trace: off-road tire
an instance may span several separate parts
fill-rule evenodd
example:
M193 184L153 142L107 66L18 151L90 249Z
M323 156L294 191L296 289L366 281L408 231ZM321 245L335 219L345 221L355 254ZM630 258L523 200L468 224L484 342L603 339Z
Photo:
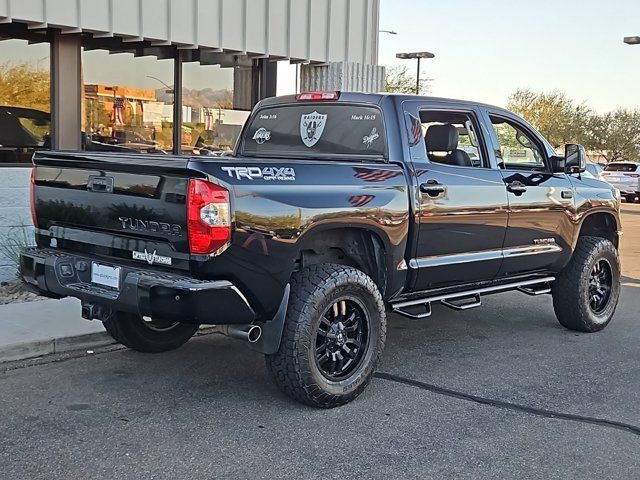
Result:
M195 334L200 325L178 323L167 330L159 330L151 328L147 322L140 316L133 314L121 312L116 312L111 316L109 320L103 322L104 327L109 334L118 342L134 350L145 353L157 353L170 351L178 348L184 344Z
M382 354L386 338L386 314L382 297L375 283L363 272L351 267L332 264L321 264L304 268L292 276L290 296L283 334L279 349L275 354L266 356L266 366L278 387L287 395L301 403L320 408L332 408L348 403L361 394L371 380ZM325 313L343 298L350 298L361 306L369 325L368 341L360 361L346 377L334 381L324 376L316 358L316 334Z
M584 236L579 238L571 260L552 285L553 305L556 316L561 325L571 330L590 333L602 330L609 324L615 312L620 292L620 264L618 252L615 247L609 240L600 237ZM589 285L591 274L595 266L603 259L610 265L612 278L609 298L602 310L596 313L590 305Z

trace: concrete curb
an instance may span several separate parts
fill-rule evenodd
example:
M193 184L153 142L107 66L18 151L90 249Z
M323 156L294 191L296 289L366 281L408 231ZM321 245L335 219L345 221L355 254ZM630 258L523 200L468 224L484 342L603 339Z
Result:
M0 362L4 362L20 360L58 353L99 347L115 343L99 322L90 322L80 318L80 302L75 299L70 298L61 300L54 300L50 299L19 303L0 305Z
M101 347L116 343L109 334L105 332L98 332L73 336L43 340L28 341L21 343L17 343L0 347L0 363L5 362L29 359L52 354Z

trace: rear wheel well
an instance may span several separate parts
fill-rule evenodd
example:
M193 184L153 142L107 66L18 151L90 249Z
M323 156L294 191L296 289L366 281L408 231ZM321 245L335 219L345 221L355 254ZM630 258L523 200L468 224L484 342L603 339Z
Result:
M618 248L619 240L617 232L617 223L614 216L611 214L602 212L592 214L585 218L581 226L579 237L590 236L604 238L612 242L616 249Z
M329 263L354 267L366 273L376 284L383 295L387 285L385 259L385 247L379 236L367 230L355 228L341 228L321 232L304 242L298 259L299 267L302 268L321 263Z

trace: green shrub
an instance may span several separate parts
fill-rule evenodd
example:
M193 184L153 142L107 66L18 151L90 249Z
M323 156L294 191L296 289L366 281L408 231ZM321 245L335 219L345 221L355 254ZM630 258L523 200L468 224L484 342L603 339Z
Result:
M9 259L15 266L15 273L18 278L20 275L20 253L23 248L35 245L35 239L32 231L30 227L23 225L10 228L5 238L0 238L0 255Z

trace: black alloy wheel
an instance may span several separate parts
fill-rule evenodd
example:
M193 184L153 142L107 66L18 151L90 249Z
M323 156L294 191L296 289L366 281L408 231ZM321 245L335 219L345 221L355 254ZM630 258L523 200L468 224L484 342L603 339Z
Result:
M612 269L610 264L607 259L603 258L597 261L592 269L589 281L589 304L592 311L596 314L602 313L606 308L611 297L611 293L613 281Z
M360 303L354 298L348 297L337 301L324 311L316 332L315 346L316 364L323 376L330 380L335 381L347 377L358 367L364 356L369 339L370 321Z

